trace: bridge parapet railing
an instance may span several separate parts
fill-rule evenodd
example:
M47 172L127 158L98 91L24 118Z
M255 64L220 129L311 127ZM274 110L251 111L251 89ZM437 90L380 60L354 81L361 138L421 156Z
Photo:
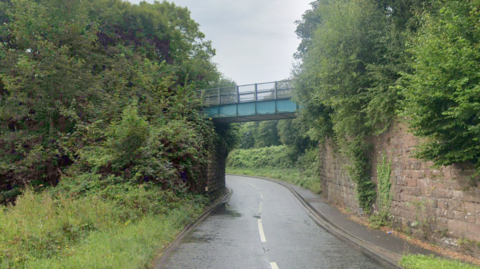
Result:
M244 85L238 85L226 87L201 90L201 95L204 105L208 106L212 106L224 104L231 104L242 103L283 99L290 99L293 95L293 86L291 80L287 80L283 81L279 81Z

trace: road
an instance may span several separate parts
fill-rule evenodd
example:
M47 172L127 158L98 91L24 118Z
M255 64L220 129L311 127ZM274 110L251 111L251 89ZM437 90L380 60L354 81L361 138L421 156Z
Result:
M183 239L174 251L167 258L162 268L173 269L223 269L227 268L256 269L344 268L358 268L365 269L382 268L378 263L361 253L355 250L325 231L312 220L306 210L287 188L275 183L259 179L236 176L227 176L227 185L233 190L233 194L229 202L220 210L212 214L191 233Z

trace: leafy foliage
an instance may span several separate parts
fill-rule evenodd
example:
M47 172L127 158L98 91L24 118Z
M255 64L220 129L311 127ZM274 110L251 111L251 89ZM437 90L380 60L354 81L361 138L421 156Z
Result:
M283 120L279 121L277 127L278 135L282 144L287 146L291 149L296 152L296 155L300 155L304 154L307 150L311 149L316 148L316 143L312 141L306 133L308 127L300 122L297 118L292 120Z
M297 34L302 41L295 56L300 60L294 71L296 92L295 98L302 108L299 121L307 127L307 133L312 140L321 142L330 141L334 143L342 155L350 159L349 175L357 185L357 198L362 208L369 213L376 196L375 186L371 179L371 162L369 158L371 148L367 138L385 132L396 117L399 106L399 100L404 97L399 94L404 82L403 73L407 73L412 69L407 62L409 56L405 48L407 31L415 32L421 25L415 14L420 9L429 7L428 1L418 0L383 1L369 0L347 0L337 1L323 0L313 2L311 7L297 23Z
M225 82L210 59L215 53L198 28L198 24L191 19L188 10L167 2L143 3L135 5L119 0L82 1L34 0L14 0L0 2L0 131L0 190L4 192L3 199L9 199L24 185L56 185L62 177L74 178L79 177L88 178L92 171L104 178L111 176L123 181L145 182L152 181L166 188L186 181L191 187L200 174L201 166L207 159L207 149L220 140L212 123L204 119L196 90L211 85Z
M341 144L346 144L351 137L365 136L373 132L375 127L382 131L394 115L394 107L396 96L394 88L389 88L396 76L388 73L389 66L385 55L388 49L386 40L388 28L384 12L369 0L353 0L351 1L319 1L315 6L315 12L322 18L321 23L316 26L316 31L312 38L311 45L301 64L296 71L296 78L297 98L305 108L303 114L304 122L314 115L317 122L310 124L314 130L310 133L317 133L316 137L333 137Z
M248 150L239 149L232 151L227 159L227 166L232 167L242 167L259 168L267 166L272 166L284 168L288 168L293 167L294 164L289 156L285 146L270 146L272 147L267 147L255 149L246 149Z
M263 121L261 122L248 122L240 125L239 133L240 137L240 142L239 147L244 149L253 148L259 148L280 145L279 135L277 130L277 126L280 121Z
M319 194L321 190L319 178L320 166L318 152L316 148L309 149L297 159L292 158L292 155L297 156L295 150L288 146L283 145L281 146L274 146L256 149L239 149L232 151L227 159L227 172L231 173L248 175L263 176L284 181L309 189Z
M378 192L378 196L377 201L379 212L389 212L391 204L393 198L391 192L392 185L390 181L391 167L391 162L386 160L388 159L384 154L381 163L377 163L377 170Z
M370 227L373 228L378 229L383 226L389 226L392 222L392 216L390 212L390 209L393 198L391 191L392 189L392 185L390 181L391 169L391 161L387 161L387 156L383 153L382 159L377 161L377 190L378 194L376 200L378 208L378 211L370 217Z
M352 164L349 170L352 178L357 184L357 197L362 208L368 212L375 199L375 187L369 176L368 145L364 143L367 136L386 130L394 116L397 94L393 84L398 76L393 70L397 66L389 60L389 45L389 23L384 10L372 1L366 0L351 0L347 1L318 1L313 4L313 9L308 17L312 20L319 21L316 26L307 51L300 47L302 62L295 72L296 79L297 99L304 108L300 116L301 121L308 124L310 131L308 132L312 139L322 141L331 137L340 147L341 152L352 159ZM313 22L306 18L305 22L299 23L298 30Z
M412 55L411 72L404 73L406 84L402 91L404 98L402 115L408 119L415 135L427 138L425 143L417 150L417 157L433 161L438 165L449 165L455 163L467 161L480 165L480 143L479 139L480 121L480 77L478 71L480 67L480 30L479 1L432 1L432 7L416 15L422 26L417 33L412 33L408 49Z

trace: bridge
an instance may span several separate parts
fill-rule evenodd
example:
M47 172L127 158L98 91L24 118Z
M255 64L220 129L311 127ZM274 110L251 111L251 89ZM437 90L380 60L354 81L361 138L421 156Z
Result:
M293 93L293 86L290 80L284 81L280 81L242 85L238 85L226 87L203 90L201 92L202 99L205 106L204 111L211 118L213 122L226 123L287 119L296 118L296 113L299 107L291 100Z

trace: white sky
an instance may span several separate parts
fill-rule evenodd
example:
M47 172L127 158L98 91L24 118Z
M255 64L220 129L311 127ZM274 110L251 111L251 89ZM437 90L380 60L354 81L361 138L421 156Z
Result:
M187 7L191 12L191 17L200 25L200 29L206 36L205 40L211 40L213 46L216 50L216 55L213 60L218 66L219 71L227 77L232 79L239 85L266 82L285 79L289 78L292 69L293 57L299 43L295 33L296 26L294 22L301 19L301 15L310 7L309 3L314 0L173 0L169 0L180 6ZM128 0L133 3L139 3L141 0Z

